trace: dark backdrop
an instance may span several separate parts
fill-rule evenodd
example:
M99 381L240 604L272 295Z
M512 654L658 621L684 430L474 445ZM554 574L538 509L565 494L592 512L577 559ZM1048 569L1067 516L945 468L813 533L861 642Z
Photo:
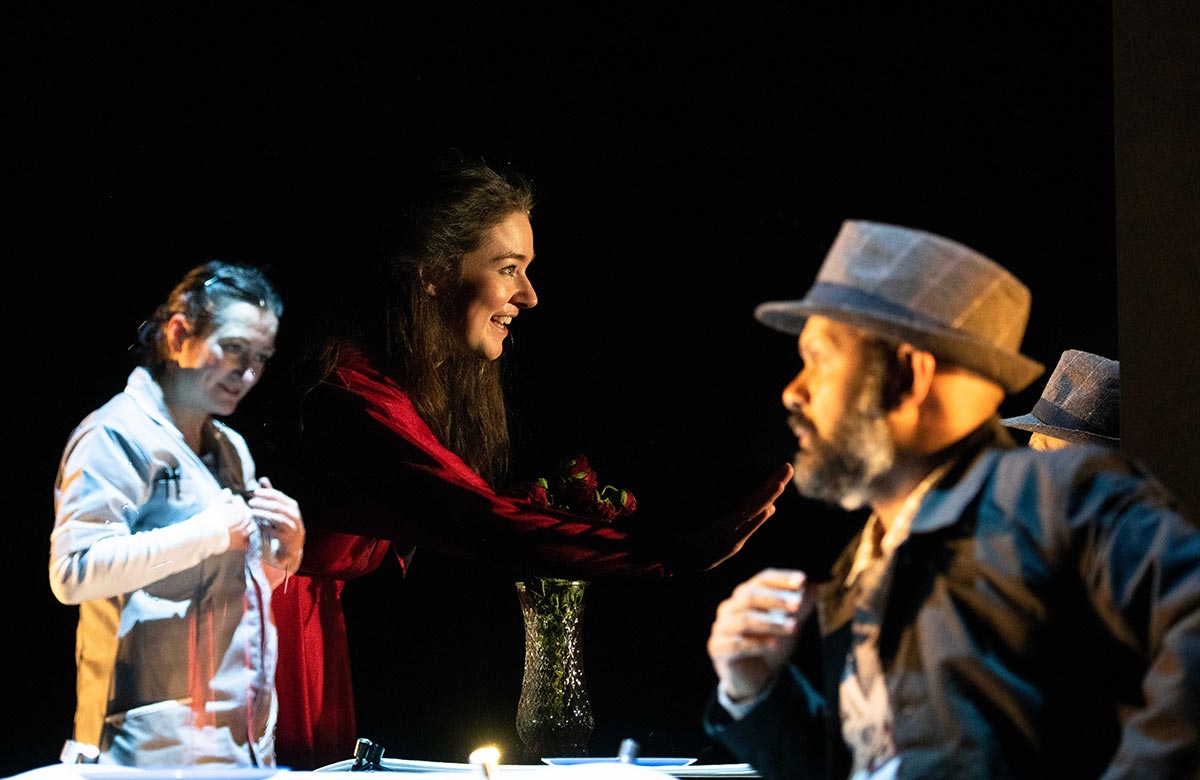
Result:
M756 302L803 294L843 218L865 218L923 227L965 242L1006 264L1035 290L1025 352L1051 368L1066 347L1119 357L1114 216L1113 18L1103 2L966 11L967 4L900 13L857 3L820 11L797 4L690 4L685 12L619 2L605 6L472 12L436 7L409 18L368 13L199 7L118 14L10 6L4 164L9 215L7 312L17 473L9 593L14 604L0 774L53 762L73 717L73 609L57 604L46 585L47 538L53 524L51 488L61 448L75 422L120 389L132 364L125 351L138 325L187 267L213 256L269 264L289 303L280 338L282 362L291 351L288 327L373 244L373 211L410 158L451 146L527 173L538 191L534 280L542 303L517 321L508 356L519 469L542 470L567 453L588 453L604 480L632 489L648 522L686 524L726 509L793 450L778 394L795 369L794 342L753 322ZM520 680L522 629L511 575L421 550L406 581L393 564L345 588L363 735L385 744L388 756L459 761L485 741L516 749L513 719ZM624 736L641 740L644 754L719 757L698 729L699 710L714 681L703 646L716 604L737 582L765 565L817 566L846 521L788 491L773 519L731 563L703 575L649 586L595 586L588 600L585 657L597 722L592 753L613 753ZM288 384L272 372L230 421L248 437L266 475L287 444ZM1004 415L1026 413L1042 388L1040 381L1001 408Z

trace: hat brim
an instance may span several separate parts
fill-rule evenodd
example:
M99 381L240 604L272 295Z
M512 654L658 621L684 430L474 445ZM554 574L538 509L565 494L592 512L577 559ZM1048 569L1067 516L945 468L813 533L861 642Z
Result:
M801 332L809 316L818 315L859 327L881 338L907 343L974 371L999 384L1011 393L1021 392L1046 371L1044 365L1021 354L1008 352L970 334L932 322L920 321L898 314L891 314L801 300L797 301L773 301L760 304L755 309L755 319L774 329L795 335Z
M1109 446L1118 446L1121 440L1117 438L1071 428L1064 428L1048 424L1031 414L1002 419L1001 423L1007 427L1047 435L1074 443L1094 443Z

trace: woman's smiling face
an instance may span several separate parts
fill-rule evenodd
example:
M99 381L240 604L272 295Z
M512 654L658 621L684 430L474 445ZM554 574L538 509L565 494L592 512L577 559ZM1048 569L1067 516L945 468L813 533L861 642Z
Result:
M537 296L526 272L534 257L533 234L528 214L515 211L490 230L479 248L463 256L460 296L462 317L458 334L462 347L468 352L488 361L497 359L502 353L504 338L508 335L510 322L522 310L537 305Z

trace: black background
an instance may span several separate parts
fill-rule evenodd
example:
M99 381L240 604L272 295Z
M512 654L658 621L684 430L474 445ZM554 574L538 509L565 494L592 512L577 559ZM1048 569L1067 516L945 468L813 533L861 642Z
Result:
M56 603L45 582L57 458L73 424L124 386L134 330L187 268L212 256L269 265L290 306L280 334L281 364L293 348L288 327L372 245L375 210L408 160L451 146L528 174L537 189L534 282L542 302L517 320L507 356L519 468L533 473L574 452L588 453L602 480L633 490L645 522L686 524L725 510L794 449L778 398L796 368L793 341L753 322L756 302L802 295L843 218L865 218L925 228L969 244L1008 266L1035 291L1024 352L1052 368L1064 348L1126 358L1118 349L1113 12L1105 3L929 5L892 11L891 4L636 4L470 9L447 5L390 13L201 5L113 13L16 4L6 11L5 170L10 409L15 426L10 600L14 605L0 773L10 774L54 761L72 723L74 609ZM345 588L362 734L385 744L388 756L459 761L487 741L517 749L513 719L520 680L522 628L511 575L423 549L405 581L393 564ZM737 582L765 565L816 565L845 520L787 490L774 519L730 563L698 577L652 585L594 585L588 600L585 655L597 724L591 752L612 754L624 736L641 740L644 754L719 757L698 729L699 710L714 680L703 646L716 604ZM285 372L270 373L230 421L248 437L266 476L287 447L288 389ZM1030 410L1042 381L1001 407L1006 417ZM1155 72L1195 83L1181 63ZM1179 466L1182 450L1152 454ZM1153 365L1192 359L1162 354Z

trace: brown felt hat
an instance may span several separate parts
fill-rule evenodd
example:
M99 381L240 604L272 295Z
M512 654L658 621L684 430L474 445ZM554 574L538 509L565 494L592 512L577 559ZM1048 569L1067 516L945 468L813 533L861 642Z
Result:
M1032 304L1029 288L996 262L969 247L926 231L867 221L845 221L832 244L814 282L803 299L765 302L755 308L756 319L784 333L799 334L808 316L815 314L860 327L882 338L906 342L995 381L1010 392L1020 392L1044 372L1044 365L1019 353Z

